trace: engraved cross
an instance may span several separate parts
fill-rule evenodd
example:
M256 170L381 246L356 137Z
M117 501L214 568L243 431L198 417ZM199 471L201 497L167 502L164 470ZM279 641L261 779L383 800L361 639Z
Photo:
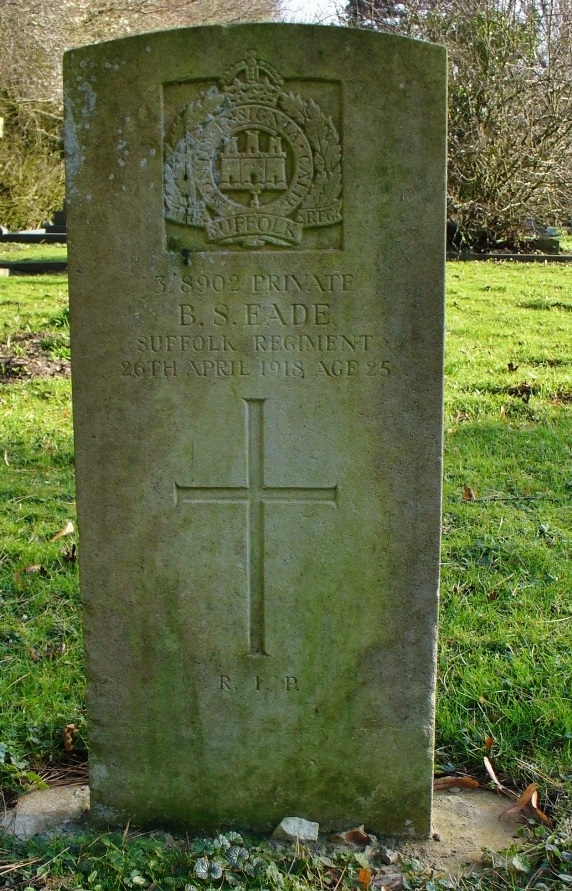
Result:
M248 559L247 578L249 618L249 655L267 655L265 645L265 612L264 593L265 581L264 558L264 512L266 503L313 503L337 506L337 486L323 488L295 486L283 487L266 485L264 473L264 399L244 399L245 407L246 442L246 485L214 487L175 484L175 503L210 504L241 503L246 506L247 555Z

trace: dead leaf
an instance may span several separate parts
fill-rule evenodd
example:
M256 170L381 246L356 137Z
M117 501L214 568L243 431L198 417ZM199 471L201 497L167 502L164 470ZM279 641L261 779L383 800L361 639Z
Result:
M490 753L492 749L492 747L494 743L494 739L492 735L489 735L485 741L485 746L488 752Z
M538 806L538 793L536 790L532 795L530 804L533 811L538 820L542 823L547 826L552 826L552 822L548 816L541 811Z
M63 743L65 751L69 752L73 751L73 735L77 732L77 728L75 724L71 723L66 725L63 731Z
M467 422L471 420L470 416L466 413L465 412L457 411L455 415L454 420L458 423Z
M372 844L375 839L365 831L364 825L359 826L361 827L354 828L341 833L330 836L330 841L337 843L350 844L359 847L365 847L370 844Z
M511 361L512 362L509 362L507 367L510 372L513 372L517 370L519 366L515 364Z
M34 648L30 648L29 650L29 654L33 662L37 663L38 662L39 662L41 658L41 654L36 650Z
M75 543L72 543L71 547L63 547L61 553L62 557L65 562L73 564L77 562L77 547Z
M507 412L506 410L506 406L503 404L500 409L500 416L502 417L506 417Z
M509 395L521 398L523 402L528 403L530 399L533 394L533 387L527 382L525 381L515 386L509 387L507 391Z
M44 577L48 575L46 568L40 564L31 565L24 568L24 574L33 574L37 573Z
M72 522L68 520L64 528L62 529L50 539L50 542L54 542L66 536L71 534L75 531L74 526Z
M365 868L361 868L358 872L357 880L359 884L365 891L369 888L372 878L372 871Z
M567 404L572 403L572 390L570 391L559 391L552 394L551 399L551 404L558 405Z
M520 813L527 805L529 805L534 794L537 790L537 787L535 783L530 783L519 798L500 813L498 819L500 819L506 816Z
M490 602L494 602L495 601L499 598L499 592L493 589L492 591L488 592L487 596L487 600Z
M504 791L504 786L500 782L497 777L490 761L488 757L484 757L484 764L488 774L493 783L498 790Z
M457 787L470 788L478 788L480 784L476 779L468 776L455 777L451 776L445 776L434 779L433 788L436 791Z
M57 658L65 654L67 648L65 642L60 643L52 647L47 646L45 649L45 656L50 660Z
M473 502L477 499L475 493L467 484L464 484L463 490L462 501Z

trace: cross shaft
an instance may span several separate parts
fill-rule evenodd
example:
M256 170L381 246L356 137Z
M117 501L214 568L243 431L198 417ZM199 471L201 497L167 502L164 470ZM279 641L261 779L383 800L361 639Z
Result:
M247 538L248 573L247 581L249 620L249 655L267 655L265 643L265 596L264 545L264 509L266 503L313 503L337 506L337 487L266 486L264 475L264 399L244 399L246 435L246 485L214 487L175 484L175 503L207 504L244 503L247 510L246 534Z

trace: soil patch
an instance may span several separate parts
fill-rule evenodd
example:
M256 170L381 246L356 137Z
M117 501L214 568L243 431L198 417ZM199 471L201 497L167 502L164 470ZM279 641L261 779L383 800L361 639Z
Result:
M480 789L476 790L453 790L436 794L434 802L433 823L434 829L432 837L426 840L412 839L379 838L371 850L376 861L381 854L384 865L375 872L380 882L388 888L402 889L401 872L404 861L418 860L422 870L438 874L456 875L480 868L483 849L500 852L514 845L520 823L515 816L498 818L507 808L507 799L491 791ZM70 777L48 776L52 784L48 790L33 792L18 799L16 806L5 813L1 827L23 839L57 828L73 833L78 830L77 820L86 817L89 809L89 788L82 782L83 776L79 775L74 785L68 785ZM318 841L317 848L327 852L334 846ZM67 784L60 786L58 779Z
M56 357L50 352L49 345L53 343L57 336L46 332L36 332L13 336L8 344L0 345L0 383L12 383L17 381L38 378L68 377L70 373L70 360L62 357Z
M507 849L517 841L517 834L522 822L518 817L508 816L499 817L511 802L501 795L484 789L456 790L437 793L434 798L433 818L434 836L425 842L400 842L396 846L403 856L419 859L425 867L441 873L455 874L480 865L483 848L497 852Z

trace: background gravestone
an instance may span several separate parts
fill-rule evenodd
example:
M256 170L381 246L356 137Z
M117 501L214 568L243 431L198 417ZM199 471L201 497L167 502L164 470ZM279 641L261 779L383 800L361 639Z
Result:
M135 37L70 51L66 57L66 128L77 480L89 698L92 797L95 816L140 824L167 823L203 830L233 826L266 831L290 814L318 821L323 829L362 823L377 832L427 834L430 828L440 511L445 109L445 56L442 48L402 38L338 28L265 24L182 30Z

